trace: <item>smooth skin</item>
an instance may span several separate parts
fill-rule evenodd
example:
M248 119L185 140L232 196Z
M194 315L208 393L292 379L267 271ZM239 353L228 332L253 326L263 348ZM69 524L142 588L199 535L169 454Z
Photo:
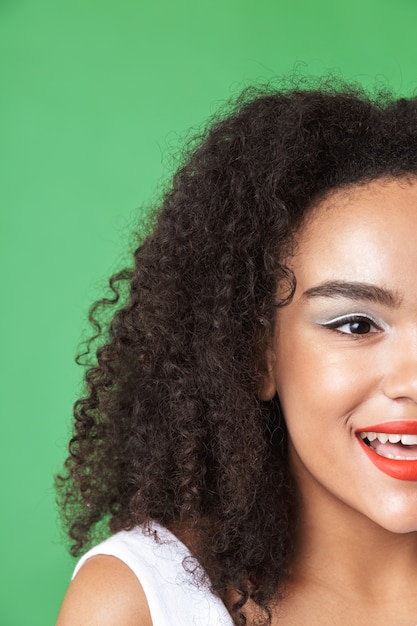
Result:
M69 588L60 611L56 626L152 626L152 621L145 594L137 578L130 568L117 558L111 556L99 555L87 560L76 575Z
M284 600L277 608L274 624L285 625L416 626L417 619L417 482L392 478L375 467L360 447L355 432L358 428L394 420L417 420L417 180L380 180L333 193L314 208L305 226L298 235L295 255L288 262L298 281L293 302L278 311L273 341L267 356L269 370L262 392L264 400L279 395L290 438L290 462L300 495L301 513L294 564Z
M378 180L369 184L336 191L312 209L306 224L298 234L295 255L287 261L297 278L297 289L291 304L278 310L273 340L267 352L268 371L260 395L266 401L278 393L290 435L290 462L299 492L301 512L293 567L282 599L273 606L272 626L417 626L417 482L394 479L376 468L359 446L354 430L368 425L395 420L417 420L417 183L416 179ZM81 569L70 586L56 626L151 626L152 622L143 589L128 567L113 557L93 557Z

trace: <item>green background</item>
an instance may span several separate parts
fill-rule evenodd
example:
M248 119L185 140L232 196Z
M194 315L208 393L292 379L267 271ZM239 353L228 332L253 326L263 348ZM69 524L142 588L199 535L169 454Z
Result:
M317 76L329 71L371 87L376 82L390 85L399 95L416 92L417 4L414 0L362 0L310 2L306 0L214 0L208 1L142 0L0 0L0 217L2 293L1 318L1 475L2 481L0 626L53 625L74 564L68 555L55 510L52 478L64 457L72 405L80 388L81 370L72 362L81 338L87 331L86 314L89 303L102 293L108 275L122 264L129 246L129 235L144 207L154 199L161 181L170 171L172 157L189 127L197 127L220 105L247 84L270 79L298 68L299 72Z

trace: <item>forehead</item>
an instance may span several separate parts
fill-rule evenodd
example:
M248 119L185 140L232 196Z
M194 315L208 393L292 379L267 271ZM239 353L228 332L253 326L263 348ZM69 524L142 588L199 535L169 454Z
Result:
M396 275L399 282L404 271L404 266L417 268L417 179L382 179L365 184L335 191L312 208L304 224L296 235L294 254L289 264L295 273L297 280L327 280L338 279L343 272L343 279L360 280L383 279L383 275L388 269L391 277Z

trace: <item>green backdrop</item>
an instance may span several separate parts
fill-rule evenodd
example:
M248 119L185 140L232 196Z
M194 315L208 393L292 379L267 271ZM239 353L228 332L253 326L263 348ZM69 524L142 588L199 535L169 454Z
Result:
M319 76L329 70L369 86L376 81L390 84L399 95L416 91L417 3L413 0L294 1L284 0L153 0L15 0L0 0L0 186L2 302L1 311L1 473L2 481L0 626L42 626L53 624L73 567L60 530L55 509L52 479L64 457L72 404L79 390L81 373L72 361L81 337L86 331L86 311L91 301L101 293L107 276L123 262L131 231L143 206L151 202L162 178L170 171L170 156L188 128L199 124L246 84L269 79L298 67L300 72Z

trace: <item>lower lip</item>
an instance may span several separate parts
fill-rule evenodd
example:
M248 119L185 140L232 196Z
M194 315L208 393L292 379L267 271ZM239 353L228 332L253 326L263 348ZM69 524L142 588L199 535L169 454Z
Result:
M397 460L384 457L378 454L370 447L365 444L359 435L357 438L362 449L371 461L379 470L390 476L399 480L413 481L417 481L417 460Z

